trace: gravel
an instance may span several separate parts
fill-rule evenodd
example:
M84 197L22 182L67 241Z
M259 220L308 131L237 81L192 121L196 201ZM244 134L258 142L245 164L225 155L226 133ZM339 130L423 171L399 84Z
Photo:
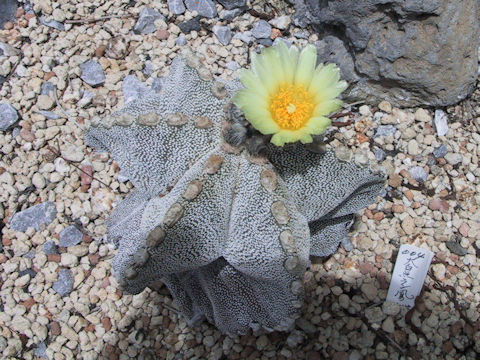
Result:
M442 136L446 135L449 129L448 126L448 118L446 113L442 110L435 110L434 123L436 131L438 135L438 136Z
M5 131L15 124L18 120L18 114L15 108L9 104L7 103L0 103L0 129L1 131Z
M252 34L256 39L260 39L269 38L271 34L272 28L270 24L264 20L260 20L253 26L252 30Z
M156 30L155 23L156 20L166 20L159 12L155 10L150 8L144 7L141 11L138 19L132 31L136 34L148 34L152 33Z
M91 86L97 86L103 84L105 81L105 75L101 65L94 60L90 60L80 65L81 73L81 79Z
M146 2L105 1L102 6L92 7L86 2L44 1L33 0L31 12L19 13L13 28L2 32L7 53L0 56L0 75L5 79L18 61L17 69L0 88L1 103L12 107L15 120L0 131L0 216L3 220L0 260L0 358L96 359L192 359L373 359L426 358L471 360L479 357L478 338L480 291L479 149L480 109L471 105L480 102L480 88L468 101L441 110L449 121L447 131L435 122L436 113L428 108L400 109L386 103L350 107L341 120L345 126L332 126L328 144L346 158L368 165L378 162L384 167L389 185L384 196L358 214L350 235L354 248L348 252L342 247L328 259L314 259L305 277L305 305L291 332L266 334L253 332L240 336L226 336L206 322L191 327L178 315L168 290L164 286L135 295L123 293L111 272L111 262L116 250L104 237L108 215L133 187L107 153L93 153L84 143L84 130L96 115L103 118L147 91L160 92L172 61L184 41L202 56L204 64L223 81L233 78L239 68L247 66L249 52L280 38L301 47L319 40L310 28L296 28L292 11L278 8L261 38L254 37L253 29L264 21L250 13L250 4L230 11L215 1L185 1L151 2L147 5L162 17L153 22L154 32L134 34L133 30ZM436 254L415 309L406 317L407 310L385 300L399 245L407 243L430 249ZM109 15L128 16L72 25L67 20L97 19ZM215 31L226 26L231 32L232 38L225 45ZM189 3L208 11L213 18L181 8ZM70 236L64 237L73 224L80 229ZM268 14L269 9L253 5L256 12ZM41 24L45 20L59 27L60 31ZM86 81L84 71L100 78ZM96 64L84 70L87 62Z
M188 10L193 12L194 11L195 11L201 16L208 18L213 18L217 15L217 11L215 3L211 0L185 0L185 4Z
M60 232L59 245L61 247L68 247L73 246L78 244L82 241L83 235L83 234L76 226L72 225L71 225Z
M213 32L216 36L220 42L220 43L224 45L228 45L230 42L233 36L231 31L229 27L227 26L223 26L215 25L212 29Z

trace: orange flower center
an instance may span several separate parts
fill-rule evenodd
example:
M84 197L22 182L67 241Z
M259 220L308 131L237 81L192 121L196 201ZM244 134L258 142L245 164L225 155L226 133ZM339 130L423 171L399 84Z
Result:
M270 97L270 112L274 121L278 124L281 129L290 130L298 130L305 126L308 121L311 117L314 109L313 96L305 89L303 85L286 84L282 84L274 94Z

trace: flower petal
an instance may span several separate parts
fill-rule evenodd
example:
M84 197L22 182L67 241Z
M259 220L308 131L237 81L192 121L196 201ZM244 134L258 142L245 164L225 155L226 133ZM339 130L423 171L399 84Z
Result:
M279 130L280 130L279 126L274 122L268 110L268 105L266 101L252 93L247 89L242 89L234 96L233 100L234 104L240 108L243 111L246 118L252 125L252 126L263 134L271 134Z
M321 116L317 117L315 117L311 118L309 122L306 125L306 129L308 129L309 133L313 135L319 135L325 132L326 128L331 125L331 120L325 117Z
M332 99L334 100L329 100L321 102L316 106L313 112L312 116L316 117L321 116L328 115L333 112L337 110L341 107L343 103L341 100L337 99Z
M317 57L317 51L314 45L307 45L301 52L299 56L297 67L295 75L295 84L302 85L308 89L313 77L315 69Z
M293 83L295 74L296 67L298 59L298 49L292 45L289 50L283 41L280 41L277 46L280 59L284 74L284 79L285 83L289 84Z
M315 94L315 101L320 102L327 100L332 99L336 97L349 86L345 81L339 81L340 77L340 72L338 67L334 64L329 64L325 66L318 66L316 70L312 80L310 84L309 91L313 94Z
M273 92L276 88L278 83L278 79L276 79L275 74L271 72L268 63L266 63L262 55L259 55L255 53L252 53L251 58L251 64L253 70L269 93Z
M238 71L238 75L240 80L245 87L254 92L265 98L267 98L269 94L267 90L264 86L261 81L256 75L255 73L249 70L243 69L239 69Z

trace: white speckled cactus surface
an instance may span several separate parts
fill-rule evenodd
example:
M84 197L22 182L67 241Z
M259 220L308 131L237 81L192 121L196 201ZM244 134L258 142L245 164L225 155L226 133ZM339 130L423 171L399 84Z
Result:
M333 152L315 153L300 144L291 144L282 148L269 144L260 155L248 150L244 145L234 146L225 141L224 136L232 122L228 108L232 96L239 87L238 83L223 83L216 80L191 53L176 57L160 94L147 96L129 103L125 108L91 127L87 133L87 143L99 151L109 151L136 189L113 211L108 224L108 238L119 246L113 265L116 278L127 292L138 293L159 279L166 284L191 325L205 318L226 333L244 333L249 329L288 330L298 316L302 305L304 272L309 265L309 256L327 256L333 253L341 242L346 247L351 246L346 234L355 212L373 202L383 187L383 177L353 164L337 160Z

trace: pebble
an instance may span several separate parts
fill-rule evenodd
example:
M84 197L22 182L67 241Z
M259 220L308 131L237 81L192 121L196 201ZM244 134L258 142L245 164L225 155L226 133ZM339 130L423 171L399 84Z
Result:
M226 63L226 68L232 71L235 71L240 68L240 67L236 61L230 61Z
M40 16L39 18L39 22L43 25L47 26L48 27L56 29L60 31L65 31L65 26L61 23L53 19L52 19L48 21L46 20L45 16Z
M73 288L74 280L72 273L70 269L60 269L58 273L58 281L54 282L52 286L53 290L63 297L69 295Z
M409 169L409 173L412 178L419 182L425 182L427 179L428 175L424 168L420 166L416 166Z
M433 154L435 158L442 158L447 154L448 150L446 145L444 144L443 144L438 147L434 149Z
M446 247L453 253L457 255L462 256L466 255L468 251L457 242L452 240L450 240L445 242Z
M138 99L147 95L151 90L142 82L134 75L127 75L124 79L122 85L122 91L124 98L124 103L126 104L134 100Z
M43 250L46 255L57 254L58 254L58 247L53 240L49 240L43 244Z
M259 20L253 27L252 32L252 34L255 38L260 39L270 38L272 28L270 24L264 20Z
M393 136L397 130L397 128L393 125L379 125L376 131L375 136L376 137L385 137L391 135Z
M206 347L211 348L214 346L215 342L213 336L205 336L203 339L203 343Z
M380 110L381 110L387 113L391 113L392 109L392 108L391 104L387 101L381 101L378 106Z
M201 16L197 16L189 20L179 23L178 26L180 29L184 34L188 34L193 31L200 31L202 28L200 22Z
M46 184L46 182L45 178L42 174L38 173L35 173L32 178L32 183L37 189L41 189L45 188Z
M184 6L183 0L167 0L168 8L170 12L176 15L179 15L184 13L186 9L185 4Z
M94 60L90 60L80 65L81 73L81 79L88 84L92 86L102 85L105 81L105 75L101 65Z
M13 230L25 232L29 227L33 227L36 231L40 230L41 224L49 224L56 218L57 212L54 203L49 201L35 205L25 210L15 213L10 221L10 226Z
M223 20L227 21L231 21L236 18L236 17L241 15L244 11L242 9L236 8L237 9L229 10L224 10L220 11L219 16L220 19Z
M416 121L425 122L430 123L432 119L431 115L429 114L427 110L420 108L414 113L414 117Z
M364 283L361 287L361 289L364 295L371 301L372 301L376 298L378 291L375 285L371 283Z
M226 10L232 10L232 9L244 7L246 4L246 0L217 0L217 2L221 4Z
M289 26L291 22L291 20L290 16L286 15L282 15L284 16L276 17L269 21L269 25L270 24L276 28L282 30L286 30Z
M165 20L165 18L157 11L148 7L144 7L141 11L138 19L132 31L136 34L148 34L152 33L156 30L155 23L156 20Z
M401 224L402 229L404 230L407 235L412 235L415 229L415 224L413 219L411 216L407 215L404 219Z
M18 120L18 114L15 108L9 104L7 103L0 103L0 129L1 131L5 131L15 124Z
M84 158L84 153L74 145L69 145L62 153L64 159L68 161L75 162L81 162Z
M380 148L375 148L374 147L373 152L377 161L381 162L381 161L385 160L386 156L386 153Z
M447 153L444 157L447 162L453 166L458 164L462 162L463 158L461 154L455 153Z
M300 318L296 320L296 325L307 334L312 334L316 332L317 330L315 326L309 321L304 318Z
M62 118L59 115L51 111L40 110L36 113L38 113L44 116L48 119L52 120L56 120Z
M242 32L238 32L234 35L233 39L238 39L247 44L251 42L253 40L252 33L251 31L246 31Z
M386 315L395 316L400 312L400 307L397 303L389 301L387 301L383 303L382 308L383 311Z
M191 11L195 11L201 16L208 18L213 18L217 16L217 11L215 3L211 0L185 0L185 4L188 10Z
M177 41L175 41L178 46L183 46L187 44L187 41L185 35L181 34L176 40Z
M261 336L257 338L256 342L256 346L258 350L262 350L266 348L268 346L269 342L269 341L266 335L261 335Z
M394 333L395 329L395 327L393 319L391 317L387 317L382 324L382 329L386 332L392 334L390 333Z
M83 234L76 226L72 225L66 228L60 232L59 237L59 246L62 247L67 247L76 245L82 242Z
M446 113L442 110L435 110L434 121L435 128L438 136L442 136L446 135L449 129L448 124L448 118Z
M408 154L413 155L413 156L421 154L421 151L417 142L415 139L413 139L409 141L407 147Z
M229 27L228 26L224 26L214 25L212 29L213 32L216 36L221 44L225 45L229 44L233 36L231 31Z

